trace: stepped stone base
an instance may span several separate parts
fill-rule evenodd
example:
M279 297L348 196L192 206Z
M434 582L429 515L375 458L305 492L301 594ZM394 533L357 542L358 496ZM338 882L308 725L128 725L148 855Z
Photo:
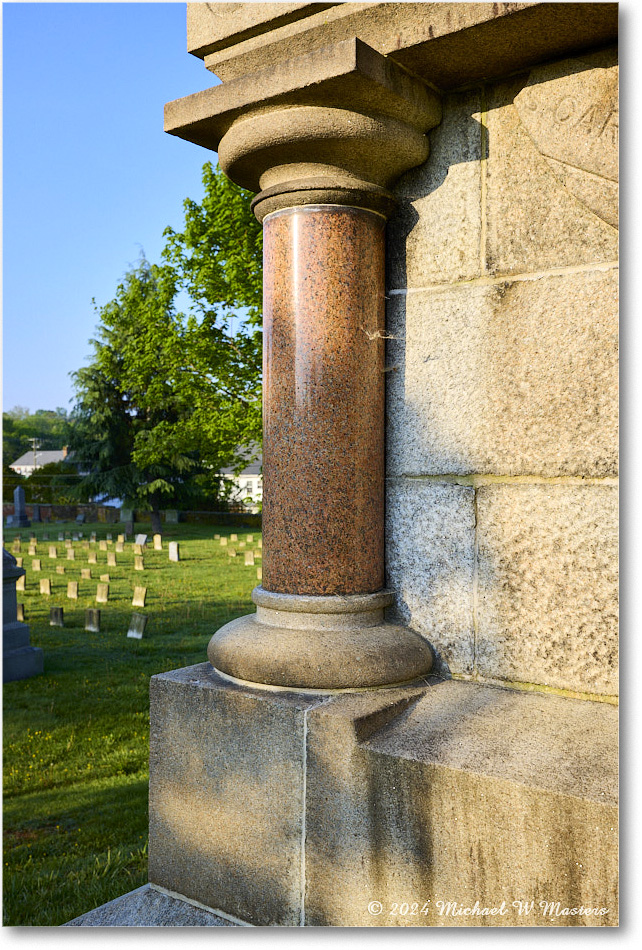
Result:
M412 687L326 695L250 688L225 680L206 663L151 678L150 818L149 881L250 925L311 926L617 926L617 709L605 704L432 678Z

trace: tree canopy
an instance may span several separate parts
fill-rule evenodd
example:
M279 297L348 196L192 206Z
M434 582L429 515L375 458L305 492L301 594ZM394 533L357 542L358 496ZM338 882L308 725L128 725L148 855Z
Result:
M261 311L262 247L261 230L250 210L250 196L207 163L203 170L205 196L201 204L186 200L184 231L166 230L167 243L160 266L143 259L126 274L113 300L98 309L99 325L90 363L73 374L78 401L71 417L70 451L84 473L83 492L87 498L100 494L151 507L158 527L160 507L193 502L200 496L221 493L220 469L230 465L242 468L247 462L246 446L261 442ZM177 310L177 299L187 300L186 314Z

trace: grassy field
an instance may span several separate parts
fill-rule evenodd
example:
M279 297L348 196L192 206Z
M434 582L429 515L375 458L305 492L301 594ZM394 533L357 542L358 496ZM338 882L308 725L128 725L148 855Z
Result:
M258 533L246 528L185 525L165 525L162 552L152 550L150 525L136 525L136 531L150 534L143 572L135 571L131 539L113 567L107 567L107 553L91 543L99 563L90 566L83 541L74 542L75 561L66 560L64 543L57 540L59 530L76 531L76 525L35 526L42 572L33 572L28 552L30 529L22 529L21 555L27 572L25 593L17 593L31 631L31 644L44 650L44 675L4 685L4 925L57 926L146 882L149 708L148 685L152 674L205 661L208 639L224 622L252 610L250 592L257 583L257 567L244 566L243 550L233 559L213 536L237 533L241 542L252 532L255 541L245 547L257 550ZM144 640L126 638L129 621L134 610L149 616ZM120 525L82 525L84 542L96 530L98 542L112 532L114 549ZM100 633L84 632L85 608L99 606L102 612ZM109 604L95 605L96 584L101 574L110 573ZM146 608L132 608L133 586L147 586ZM49 610L53 606L64 607L64 628L49 626ZM168 540L180 541L180 563L169 562L167 548ZM67 581L79 581L79 600L67 599ZM51 579L51 597L39 594L39 578ZM16 530L5 533L5 547L11 551ZM58 560L48 559L49 544L58 546ZM92 580L81 580L81 568L92 568ZM56 574L56 565L65 565L65 575Z

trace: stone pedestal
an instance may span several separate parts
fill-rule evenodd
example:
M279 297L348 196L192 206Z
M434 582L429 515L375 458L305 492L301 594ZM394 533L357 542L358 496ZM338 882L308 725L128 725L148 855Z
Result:
M28 625L17 620L17 606L16 583L18 578L25 575L25 569L17 567L16 560L10 553L3 549L3 683L31 677L43 673L44 660L42 649L30 646L30 637Z
M230 919L260 926L614 926L617 922L617 768L617 711L611 706L431 679L422 687L325 695L249 689L227 682L206 663L151 678L150 817L149 870L150 884ZM555 913L558 908L598 908L599 914Z

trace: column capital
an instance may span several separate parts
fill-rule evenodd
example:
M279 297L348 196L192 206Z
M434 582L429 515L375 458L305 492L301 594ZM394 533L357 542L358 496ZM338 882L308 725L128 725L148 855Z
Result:
M258 194L253 206L259 220L274 210L308 204L341 204L367 208L387 216L395 203L390 190L400 175L425 161L430 153L426 133L441 120L441 106L436 92L357 38L352 38L165 105L165 131L217 152L222 169L236 183Z

